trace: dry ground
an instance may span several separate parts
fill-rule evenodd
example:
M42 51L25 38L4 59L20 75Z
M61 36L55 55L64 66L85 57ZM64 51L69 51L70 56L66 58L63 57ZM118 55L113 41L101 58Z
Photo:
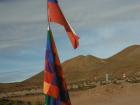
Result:
M133 84L125 83L121 85L117 85L111 84L109 85L99 86L93 89L82 91L74 92L70 92L71 102L72 100L72 105L140 105L140 84ZM29 96L15 97L14 97L10 99L17 100L27 101L31 101L35 104L32 105L35 105L36 102L42 102L43 104L44 96L42 95L27 95Z

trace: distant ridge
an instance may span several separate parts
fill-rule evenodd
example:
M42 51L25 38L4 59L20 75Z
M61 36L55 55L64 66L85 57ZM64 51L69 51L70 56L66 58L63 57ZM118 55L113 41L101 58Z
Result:
M62 64L62 65L65 75L66 80L68 84L72 82L74 82L84 80L93 80L95 76L98 80L99 79L105 76L106 73L108 73L117 78L121 78L122 74L124 73L128 76L130 76L136 73L140 73L140 45L135 45L127 48L115 55L107 59L102 59L89 55L85 56L81 55L66 61ZM12 91L22 89L41 88L43 85L43 72L40 73L20 83L6 84L0 84L0 88L1 92L5 91L8 89L10 90L15 89Z
M129 59L129 57L133 57L135 58L133 59L137 59L134 57L138 57L139 57L140 51L140 45L135 45L131 46L127 48L115 55L109 58L110 61L111 59L114 60L112 59L116 60L114 59L119 60L120 59L121 60L125 58L126 60L126 58ZM131 58L131 59L132 59L132 58Z

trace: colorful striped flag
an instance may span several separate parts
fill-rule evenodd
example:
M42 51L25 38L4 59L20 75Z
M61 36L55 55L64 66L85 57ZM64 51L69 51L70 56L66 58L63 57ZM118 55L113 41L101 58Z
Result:
M77 48L79 44L78 40L79 38L76 34L73 29L68 22L64 16L60 8L57 0L48 0L48 21L50 22L54 22L59 24L63 26L64 26L65 29L70 40L72 44L74 49L76 49Z
M53 37L52 33L50 29L51 28L48 28L47 43L46 53L45 62L44 79L44 93L46 98L45 99L45 105L71 105L71 104L67 88L66 83L64 79L64 76L62 68L60 62L57 51Z

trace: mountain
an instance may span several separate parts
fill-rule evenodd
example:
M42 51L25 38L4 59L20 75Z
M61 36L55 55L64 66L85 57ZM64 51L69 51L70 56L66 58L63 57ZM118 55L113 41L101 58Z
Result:
M130 76L136 73L139 73L140 75L140 60L139 62L140 56L140 45L135 45L127 48L115 55L107 59L103 59L97 58L93 56L79 56L70 60L67 61L62 64L65 72L66 79L69 83L70 80L74 81L78 81L82 79L90 80L94 79L94 77L98 78L96 79L104 77L106 73L107 73L113 76L111 77L121 78L124 73L128 76Z
M107 59L102 59L89 55L85 56L81 55L66 61L63 63L62 64L66 80L68 84L74 82L85 80L94 80L95 76L98 79L105 77L106 72L107 73L116 78L121 78L123 73L124 73L128 76L131 76L137 73L138 74L140 74L140 45L135 45L127 48L115 55ZM43 72L40 73L22 82L18 83L4 84L0 84L0 90L2 91L6 90L5 85L9 90L14 89L15 90L24 89L41 88L43 85ZM13 87L15 88L10 88Z
M129 76L129 75L133 75L132 74L140 72L140 60L139 62L140 56L140 46L138 45L133 45L135 46L131 46L125 49L119 53L105 60L108 62L108 65L106 65L101 69L103 70L107 70L107 72L111 73L115 76L119 76L123 73L124 73Z

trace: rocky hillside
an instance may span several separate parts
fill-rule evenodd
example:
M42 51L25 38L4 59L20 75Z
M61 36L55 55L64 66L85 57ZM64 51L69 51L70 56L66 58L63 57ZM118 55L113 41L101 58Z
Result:
M140 77L140 47L139 45L135 45L127 48L115 55L107 59L101 59L90 55L84 56L81 55L81 56L76 57L64 62L62 65L67 83L70 83L85 80L90 80L90 81L95 79L96 76L97 80L102 78L106 76L105 75L107 72L113 78L121 78L124 73L129 77L129 76L136 77L134 76ZM20 83L2 84L0 84L0 88L1 92L9 90L13 90L26 89L38 88L42 87L43 79L43 72L40 73Z

